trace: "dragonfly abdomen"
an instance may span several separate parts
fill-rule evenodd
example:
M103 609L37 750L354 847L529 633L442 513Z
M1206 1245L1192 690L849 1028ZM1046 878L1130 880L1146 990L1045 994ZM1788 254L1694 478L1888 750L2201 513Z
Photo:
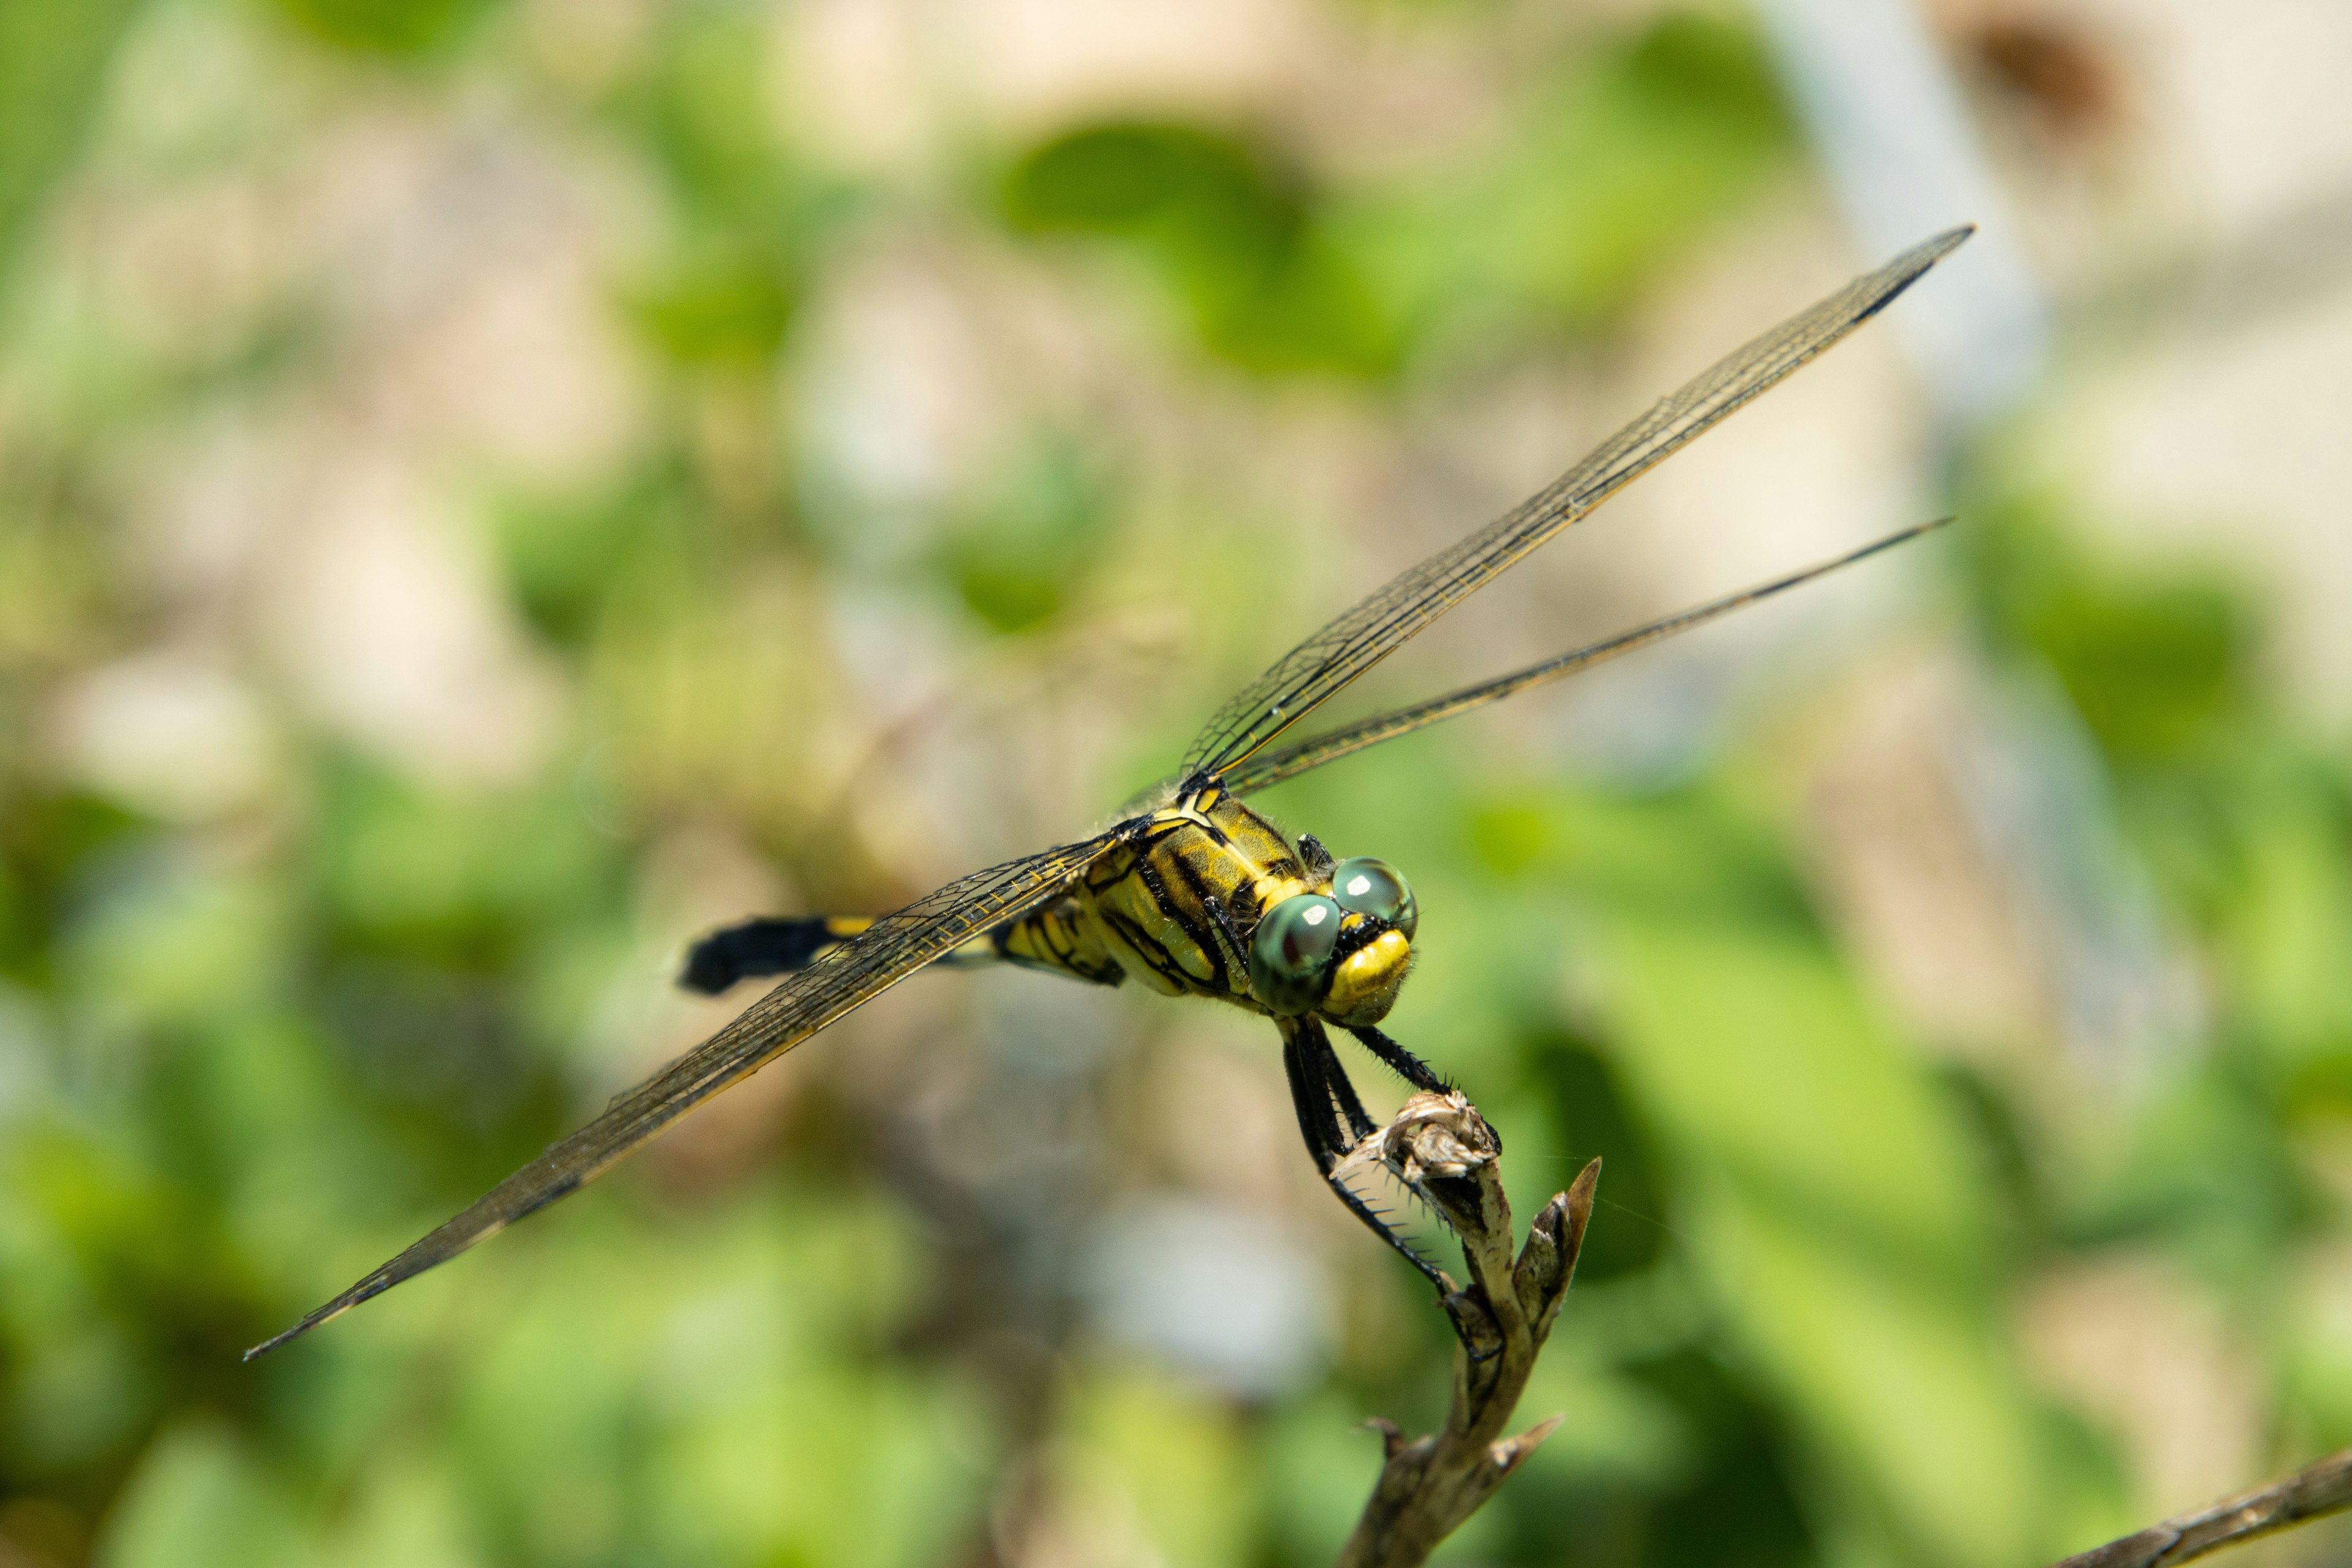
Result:
M820 916L754 919L709 934L690 947L678 984L689 989L715 995L745 980L771 977L806 969L873 925L872 916ZM1127 973L1096 938L1081 901L1074 895L1024 919L976 935L934 962L941 968L971 968L1006 963L1059 973L1097 984L1118 984Z
M1003 963L1106 985L1131 977L1159 994L1207 995L1255 1006L1244 945L1265 908L1309 886L1297 855L1276 827L1218 786L1193 791L1136 824L1132 837L1100 858L1069 894L1028 915L976 936L936 961L941 967L974 967ZM681 983L713 994L740 981L802 970L869 927L868 917L814 916L752 921L710 934L692 948Z
M997 961L1058 973L1092 983L1117 985L1126 978L1127 971L1100 939L1098 928L1082 895L1074 894L965 945L971 950L984 947Z

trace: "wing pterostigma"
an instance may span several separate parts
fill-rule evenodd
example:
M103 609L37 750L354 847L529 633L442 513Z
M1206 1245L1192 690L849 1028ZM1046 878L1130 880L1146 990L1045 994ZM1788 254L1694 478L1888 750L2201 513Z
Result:
M889 915L784 980L712 1037L615 1100L595 1121L557 1142L468 1207L286 1331L245 1353L248 1360L448 1259L591 1181L691 1108L730 1086L971 937L1049 902L1116 840L1117 831L972 873Z
M1925 241L1732 353L1614 435L1551 484L1497 520L1396 577L1293 648L1220 709L1192 742L1179 776L1231 775L1232 771L1464 599L1644 472L1837 342L1877 312L1974 232L1965 225Z
M1949 517L1908 527L1837 557L1617 635L1514 672L1416 704L1390 710L1279 749L1258 752L1222 775L1227 791L1246 796L1355 752L1494 703L1536 686L1548 684L1705 624L1872 557L1948 524Z

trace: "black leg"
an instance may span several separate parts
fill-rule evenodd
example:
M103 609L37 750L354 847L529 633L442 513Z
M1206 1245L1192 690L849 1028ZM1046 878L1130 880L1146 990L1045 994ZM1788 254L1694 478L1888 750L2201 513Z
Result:
M1379 1124L1368 1114L1328 1037L1317 1025L1308 1048L1313 1052L1329 1095L1351 1133L1350 1147L1376 1131Z
M1370 1052L1416 1089L1426 1091L1449 1092L1454 1088L1430 1067L1376 1027L1349 1028L1349 1033Z
M1338 861L1326 847L1312 834L1302 834L1298 841L1302 865L1308 877L1318 879L1328 875Z
M1348 1082L1319 1024L1312 1018L1280 1021L1285 1042L1284 1060L1300 1130L1318 1170L1344 1205L1443 1292L1450 1291L1450 1284L1438 1268L1423 1258L1334 1172L1356 1140L1375 1129ZM1362 1131L1350 1139L1341 1122L1343 1106L1350 1121L1361 1122Z
M1342 1152L1334 1148L1331 1134L1331 1114L1328 1098L1307 1063L1297 1027L1286 1020L1282 1026L1284 1040L1284 1063L1299 1129L1306 1145L1319 1172L1328 1173Z
M1360 1027L1349 1031L1369 1050L1418 1090L1444 1093L1453 1091L1454 1086L1429 1066L1377 1028ZM1490 1127L1497 1154L1502 1151L1501 1134Z
M1202 900L1205 909L1232 948L1234 961L1245 976L1249 963L1249 951L1238 928L1223 900L1213 894L1204 894Z

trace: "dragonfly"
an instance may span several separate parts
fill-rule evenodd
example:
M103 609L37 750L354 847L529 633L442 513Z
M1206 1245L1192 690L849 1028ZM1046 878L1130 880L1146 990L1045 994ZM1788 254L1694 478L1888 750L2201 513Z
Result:
M969 874L887 915L761 918L714 932L691 947L680 983L713 994L756 976L782 980L706 1042L678 1057L449 1220L246 1356L279 1347L577 1191L685 1114L925 968L1009 964L1108 986L1132 980L1153 993L1213 998L1269 1019L1277 1032L1298 1126L1310 1155L1341 1203L1445 1292L1451 1282L1349 1186L1341 1167L1374 1128L1330 1037L1340 1030L1417 1090L1448 1088L1435 1070L1380 1029L1413 963L1418 905L1402 873L1374 857L1337 858L1310 833L1292 840L1245 800L1276 783L1633 652L1878 554L1949 520L1907 527L1846 553L1474 686L1284 744L1295 727L1447 612L1658 464L1875 316L1974 231L1963 225L1922 242L1740 347L1640 416L1527 501L1394 578L1300 642L1214 712L1173 773L1102 832Z

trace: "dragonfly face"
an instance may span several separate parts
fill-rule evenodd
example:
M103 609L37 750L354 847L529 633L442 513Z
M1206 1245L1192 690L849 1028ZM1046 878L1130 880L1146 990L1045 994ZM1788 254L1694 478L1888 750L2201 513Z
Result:
M880 918L808 916L747 921L696 944L684 982L714 993L745 977L782 974L784 980L704 1044L681 1057L447 1222L248 1356L278 1345L462 1251L590 1181L677 1118L927 965L1011 963L1104 985L1131 980L1163 994L1211 996L1272 1016L1282 1036L1286 1075L1307 1147L1339 1199L1444 1291L1452 1283L1386 1226L1340 1176L1349 1151L1375 1131L1323 1026L1336 1024L1416 1089L1446 1088L1433 1071L1378 1029L1412 965L1417 910L1403 877L1377 859L1335 860L1309 837L1294 847L1241 798L1337 759L1617 657L1864 558L1937 525L1908 529L1837 559L1468 689L1276 748L1291 727L1454 606L1641 475L1870 319L1968 237L1959 227L1916 247L1743 346L1643 414L1528 501L1405 573L1313 634L1226 703L1201 731L1160 805L1090 837L973 873Z
M1378 859L1359 858L1338 863L1319 887L1273 904L1264 911L1250 942L1249 976L1255 999L1276 1016L1301 1016L1312 1013L1344 1027L1370 1027L1385 1018L1412 963L1412 940L1417 927L1417 908L1402 874Z

